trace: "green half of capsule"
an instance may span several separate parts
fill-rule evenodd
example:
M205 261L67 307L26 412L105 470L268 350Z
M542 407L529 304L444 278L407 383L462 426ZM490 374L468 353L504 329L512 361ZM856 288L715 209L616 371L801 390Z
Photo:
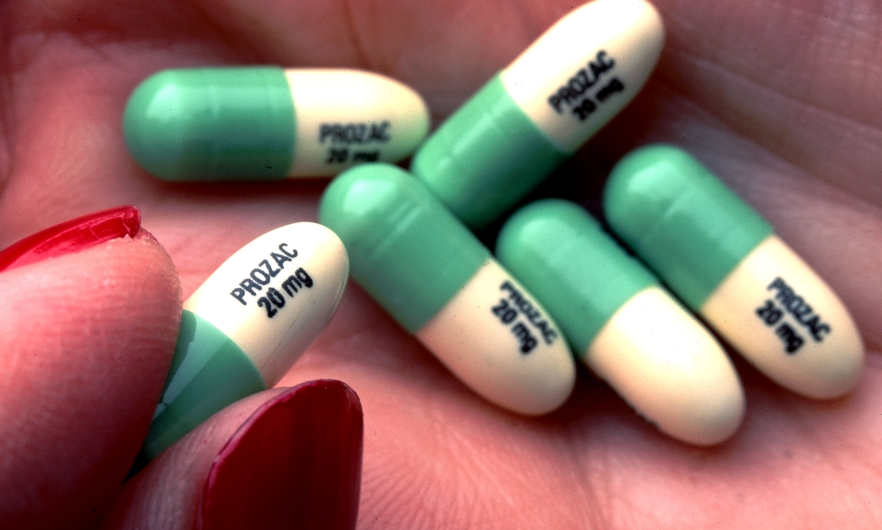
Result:
M336 178L325 191L320 204L319 221L337 234L344 243L349 254L352 277L408 331L414 333L433 317L477 271L489 257L490 253L423 185L403 170L389 164L366 164L348 170Z
M655 145L639 149L629 154L616 165L606 185L604 196L605 215L615 233L650 266L691 309L697 311L727 275L755 248L773 232L771 225L695 159L685 152L672 146Z
M169 69L147 79L133 93L126 107L123 122L124 135L129 152L142 168L149 173L168 180L226 180L248 178L267 180L284 178L294 157L295 115L289 84L282 69L277 67Z
M584 355L598 333L616 311L635 295L647 287L658 284L658 280L638 261L630 256L603 230L598 222L577 205L563 200L546 200L531 204L520 210L507 221L499 235L496 247L496 256L545 306L564 331L574 351Z
M480 227L488 224L532 190L550 173L572 155L557 148L517 104L508 93L499 75L498 74L434 132L415 154L411 166L413 173L429 187L453 213L469 226Z
M206 420L219 410L236 401L266 389L263 379L251 360L234 341L206 320L189 311L183 310L179 335L168 378L142 450L147 461L151 460L167 448Z

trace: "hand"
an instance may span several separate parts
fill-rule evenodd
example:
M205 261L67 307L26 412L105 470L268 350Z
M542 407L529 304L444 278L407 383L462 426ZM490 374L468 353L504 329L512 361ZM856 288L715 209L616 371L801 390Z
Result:
M628 150L651 141L673 142L695 154L774 224L780 234L827 279L853 313L869 350L865 376L851 397L819 403L784 392L739 359L735 362L747 392L747 417L738 435L719 447L699 450L667 439L635 415L610 389L583 369L573 396L562 410L540 419L521 418L489 405L469 391L352 284L331 327L280 384L285 387L318 377L345 380L360 396L365 412L365 441L359 528L555 528L681 526L771 527L809 519L817 526L870 526L880 517L875 495L882 481L882 461L875 450L882 433L876 363L882 332L882 295L876 272L882 267L882 191L877 184L882 117L876 93L881 85L878 5L869 1L807 6L798 0L770 3L658 1L668 33L660 66L640 96L538 192L572 196L593 207L610 166ZM128 93L148 74L163 68L200 65L274 63L290 66L345 66L378 70L420 90L439 121L572 6L569 2L542 2L251 2L196 3L12 2L0 8L3 22L0 245L5 246L43 227L96 210L128 203L141 207L144 225L171 255L185 298L229 255L262 232L296 221L312 220L325 180L268 184L172 185L145 176L126 155L119 122ZM157 389L129 409L147 417L161 386L160 365L168 362L178 310L174 279L159 247L146 244L129 263L134 272L154 263L153 288L130 293L150 300L148 311L131 316L143 345L141 366L154 366L143 386ZM66 509L72 525L92 524L111 503L114 517L143 510L189 526L196 508L182 499L203 486L207 463L189 480L152 483L155 503L131 507L133 484L121 498L110 480L93 497L95 516L60 504L41 507L50 515ZM48 283L34 283L36 297L23 288L15 311L49 311L55 301L110 318L106 298L87 303ZM216 436L202 434L217 444L270 396L257 396ZM28 484L0 466L0 492ZM115 329L96 319L93 333L133 334L121 319ZM80 480L72 468L53 468L61 484ZM4 308L7 341L22 336L20 328L11 326ZM131 381L139 381L137 367L119 360ZM69 388L76 382L60 378L45 391ZM75 270L73 261L44 281ZM76 271L101 281L108 272ZM113 257L92 255L89 263L105 263ZM3 401L17 394L5 386Z

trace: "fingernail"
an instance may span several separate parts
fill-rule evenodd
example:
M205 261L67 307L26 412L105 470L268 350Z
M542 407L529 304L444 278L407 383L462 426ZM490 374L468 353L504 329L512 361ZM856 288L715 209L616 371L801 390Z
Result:
M140 224L140 212L135 206L122 206L73 219L38 232L19 241L0 252L0 272L61 255L77 252L110 240L127 236L132 237L139 232Z
M213 463L206 481L197 527L212 530L230 528L286 528L340 530L355 528L360 494L363 438L363 417L359 399L353 390L340 381L320 380L298 385L265 404L252 415L223 448Z

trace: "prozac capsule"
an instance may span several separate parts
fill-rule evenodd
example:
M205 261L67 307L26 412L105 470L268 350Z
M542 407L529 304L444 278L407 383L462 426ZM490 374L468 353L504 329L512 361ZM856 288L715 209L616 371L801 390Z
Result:
M154 176L173 181L236 180L274 180L287 177L335 175L354 164L373 161L395 162L408 157L427 134L429 122L428 110L421 97L410 88L394 80L371 72L341 69L284 69L276 67L229 67L168 70L153 75L136 88L125 109L123 129L129 152L143 169Z
M338 307L348 279L348 258L342 242L332 231L321 225L303 222L285 226L266 233L243 247L219 267L184 303L179 336L170 372L142 451L150 460L222 408L246 396L271 387L280 379L326 327Z
M763 373L792 391L814 398L834 398L849 392L855 385L863 368L864 348L855 324L843 304L818 275L773 233L773 227L695 159L678 148L660 145L642 148L628 155L615 166L604 193L605 214L613 230L636 252L689 307L700 314L714 329Z
M706 445L722 442L736 431L743 417L745 404L743 391L733 366L720 345L708 331L660 285L658 280L640 262L626 254L587 212L576 205L562 200L549 200L531 204L520 210L507 221L500 234L496 250L500 261L538 297L557 321L579 357L596 373L605 380L639 413L668 435L688 443Z
M546 413L560 406L570 394L575 381L575 366L563 336L544 308L492 258L489 251L418 181L395 165L371 164L352 168L332 181L321 200L319 220L340 235L350 255L353 278L385 308L404 328L415 336L464 383L492 403L519 413L533 415Z
M433 133L415 154L411 169L451 211L468 225L476 228L487 225L522 198L630 102L646 82L660 55L664 38L662 21L654 6L643 0L596 0L575 9L557 22L507 67L492 79Z

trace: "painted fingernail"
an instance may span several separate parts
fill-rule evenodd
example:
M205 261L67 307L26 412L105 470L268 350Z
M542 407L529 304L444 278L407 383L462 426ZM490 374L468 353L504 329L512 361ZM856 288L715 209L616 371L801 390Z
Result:
M135 206L123 206L94 213L64 222L36 233L17 242L0 252L0 272L62 255L77 252L110 240L127 236L132 237L137 234L140 228L140 212Z
M330 380L319 380L301 384L267 402L250 417L223 448L213 463L206 481L197 527L204 529L247 528L352 529L356 526L361 480L363 437L363 419L361 405L355 392L342 382Z

